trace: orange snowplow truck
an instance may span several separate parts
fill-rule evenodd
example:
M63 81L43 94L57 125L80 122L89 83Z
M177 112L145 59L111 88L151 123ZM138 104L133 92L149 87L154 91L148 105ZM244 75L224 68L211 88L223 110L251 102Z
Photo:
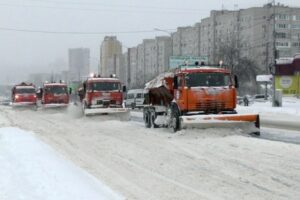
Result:
M172 72L168 72L160 75L145 85L148 92L148 97L145 102L144 112L143 116L146 127L168 127L172 128L174 132L184 128L193 127L197 128L218 127L233 127L233 124L250 124L252 133L259 135L259 114L239 114L235 111L237 100L237 93L238 83L237 76L233 76L229 70L219 67L192 65L194 66L182 66Z
M37 104L37 98L36 94L35 87L32 83L28 84L24 82L14 86L12 89L12 96L11 98L12 102L12 106L16 107L19 106L36 106Z
M107 78L106 77L94 76L89 78L83 83L83 87L80 89L79 93L83 108L84 115L106 114L110 114L114 113L119 114L128 114L128 109L124 107L123 103L124 97L123 92L126 92L126 87L122 85L120 81L115 76L111 75L111 77Z

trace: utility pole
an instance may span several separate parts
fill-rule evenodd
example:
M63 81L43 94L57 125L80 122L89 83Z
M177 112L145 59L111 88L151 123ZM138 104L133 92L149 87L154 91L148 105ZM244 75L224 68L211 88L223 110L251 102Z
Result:
M276 91L275 84L275 75L276 59L277 55L276 44L276 12L275 8L276 4L275 0L273 0L273 67L272 65L273 69L274 70L271 70L272 75L273 73L272 86L272 96L273 94L272 101L272 107L276 107L277 106L276 104L275 95Z

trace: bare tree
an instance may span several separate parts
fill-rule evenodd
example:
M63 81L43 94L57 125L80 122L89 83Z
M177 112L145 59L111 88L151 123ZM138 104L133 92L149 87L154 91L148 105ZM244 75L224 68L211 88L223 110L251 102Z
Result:
M237 75L239 79L241 88L239 89L243 93L253 93L256 91L255 82L256 77L258 70L258 68L255 61L247 57L242 57L242 50L241 46L244 46L241 40L242 39L237 36L236 32L233 32L222 38L223 40L220 39L217 45L217 56L219 60L224 60L222 61L226 64L233 74Z

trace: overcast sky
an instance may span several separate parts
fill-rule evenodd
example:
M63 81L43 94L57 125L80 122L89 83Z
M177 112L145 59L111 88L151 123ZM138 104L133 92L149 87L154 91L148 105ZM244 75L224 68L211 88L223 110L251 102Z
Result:
M179 26L189 26L201 21L201 19L209 16L210 10L219 10L223 8L230 10L238 8L245 8L262 5L269 2L268 0L211 0L207 1L195 0L153 0L149 1L139 0L0 0L0 83L11 82L18 82L22 79L26 79L28 74L34 72L56 72L67 69L68 65L68 48L85 47L91 49L91 60L92 68L96 69L97 62L100 52L99 47L105 35L116 35L122 43L124 47L131 47L141 43L142 39L147 38L152 38L159 35L167 35L163 32L154 32L155 28L170 30L175 29ZM282 0L280 2L290 6L300 6L299 0ZM82 34L61 34L57 32L79 32ZM111 34L85 34L84 33L97 33L114 32ZM35 31L54 32L52 33L26 32L27 30L31 31ZM135 32L139 33L121 33L124 32Z

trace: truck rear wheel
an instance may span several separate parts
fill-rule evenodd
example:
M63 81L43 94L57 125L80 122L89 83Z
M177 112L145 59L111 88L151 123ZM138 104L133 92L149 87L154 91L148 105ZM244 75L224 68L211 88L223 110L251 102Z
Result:
M151 125L153 125L153 128L158 128L159 126L155 123L156 117L156 116L155 112L151 112L153 113L150 113L151 117Z

